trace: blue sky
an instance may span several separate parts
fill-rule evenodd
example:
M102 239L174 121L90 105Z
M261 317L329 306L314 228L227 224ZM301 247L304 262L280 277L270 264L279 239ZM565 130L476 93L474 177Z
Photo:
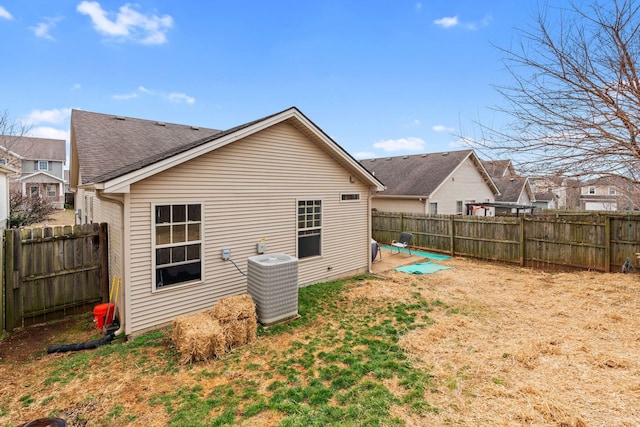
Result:
M2 57L0 88L0 112L6 110L11 118L28 122L33 136L68 139L71 108L198 126L225 129L296 106L356 159L464 149L459 135L474 137L474 121L499 127L504 119L490 109L503 101L493 87L509 78L502 64L503 55L494 45L509 47L517 29L530 26L539 3L535 0L311 1L140 0L136 2L63 0L0 0L0 50Z

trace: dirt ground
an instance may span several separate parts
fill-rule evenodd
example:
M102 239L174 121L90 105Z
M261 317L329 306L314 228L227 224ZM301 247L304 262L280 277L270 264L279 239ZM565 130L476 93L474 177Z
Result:
M400 338L400 345L413 363L428 370L433 375L433 387L426 399L439 410L418 416L408 413L392 414L403 420L407 426L556 426L573 427L596 426L640 427L640 274L581 272L547 272L457 258L436 262L452 268L427 275L413 275L391 270L393 266L416 262L415 258L383 252L383 260L373 264L378 277L347 289L345 299L383 305L391 301L413 302L417 291L432 307L429 326L415 329ZM30 388L39 369L58 356L45 354L47 345L57 342L82 342L95 333L90 314L62 322L32 327L19 331L0 342L0 397L16 392L2 384L11 377L11 387ZM158 386L159 377L151 375L146 385L138 377L134 383L129 383L124 372L122 379L110 378L115 383L129 384L120 393L130 393L131 402L139 400ZM186 371L173 379L178 382L191 377ZM274 341L274 351L284 347L282 342ZM294 334L288 340L302 339ZM14 413L11 407L4 419ZM26 418L30 413L23 409L22 414ZM262 345L270 345L266 338ZM71 394L64 399L75 399Z

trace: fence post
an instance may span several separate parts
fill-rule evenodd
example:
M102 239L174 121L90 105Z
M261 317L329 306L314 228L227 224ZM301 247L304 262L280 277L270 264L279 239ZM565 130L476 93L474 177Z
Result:
M449 219L450 227L450 234L449 238L450 242L450 252L451 256L455 256L455 238L454 229L455 225L454 216L450 215Z
M520 216L522 217L519 217L519 235L520 233L519 243L520 247L519 248L520 263L520 267L524 267L525 265L525 237L524 216Z
M5 266L5 301L6 305L5 320L5 331L10 332L17 326L21 326L22 322L22 308L20 267L21 265L21 241L21 233L20 229L10 229L5 232L6 239Z
M611 217L606 214L605 219L604 233L605 233L604 239L605 243L604 264L604 270L607 274L611 271Z

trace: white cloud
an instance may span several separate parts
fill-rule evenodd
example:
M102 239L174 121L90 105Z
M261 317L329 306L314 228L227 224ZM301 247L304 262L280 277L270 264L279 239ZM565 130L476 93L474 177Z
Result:
M455 131L455 129L447 127L443 125L436 125L431 128L436 132L448 132L450 133Z
M421 151L426 143L422 139L414 137L407 137L409 138L404 138L381 141L374 143L373 147L381 149L386 152L403 151Z
M419 2L415 4L415 9L417 12L421 12L423 5L422 7L422 3Z
M97 1L83 1L77 5L77 11L82 14L87 15L91 18L94 28L100 33L104 35L121 41L126 40L132 40L144 44L162 44L167 42L166 33L173 25L173 18L168 15L162 16L143 14L131 8L129 4L121 6L117 14L106 12ZM115 19L109 18L115 15Z
M147 89L143 86L139 86L138 89L139 91L145 93L150 94L153 92Z
M457 16L449 17L444 17L433 21L433 23L440 26L444 28L449 28L459 26L461 26L469 30L476 30L481 27L485 27L489 25L492 19L492 15L486 15L483 19L478 22L463 22L459 20Z
M26 119L27 122L32 124L45 123L59 124L65 122L70 118L71 110L70 108L61 108L63 109L41 110L33 110Z
M28 135L32 137L45 138L52 139L69 140L69 131L62 130L49 127L35 127L28 132Z
M43 38L49 40L53 40L53 38L50 34L50 32L62 18L46 18L45 21L39 23L35 26L29 27L34 33L38 37Z
M81 84L77 83L73 85L72 88L74 90L80 90L81 88Z
M116 94L112 96L114 99L119 100L125 100L134 98L138 98L139 96L137 93L133 92L132 93L126 94Z
M179 103L185 102L189 104L194 104L195 102L195 98L194 98L182 93L171 93L167 96L169 100L174 102Z
M0 6L0 18L8 20L12 20L13 18L13 17L4 7Z
M456 16L452 17L445 17L433 21L434 24L441 26L445 28L449 28L458 25L458 18L459 17Z

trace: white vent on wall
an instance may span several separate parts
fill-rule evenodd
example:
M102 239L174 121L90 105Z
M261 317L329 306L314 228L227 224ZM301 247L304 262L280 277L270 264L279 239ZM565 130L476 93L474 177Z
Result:
M247 278L247 289L256 304L256 310L259 322L264 325L272 325L296 317L298 313L298 259L285 254L267 254L248 257Z

